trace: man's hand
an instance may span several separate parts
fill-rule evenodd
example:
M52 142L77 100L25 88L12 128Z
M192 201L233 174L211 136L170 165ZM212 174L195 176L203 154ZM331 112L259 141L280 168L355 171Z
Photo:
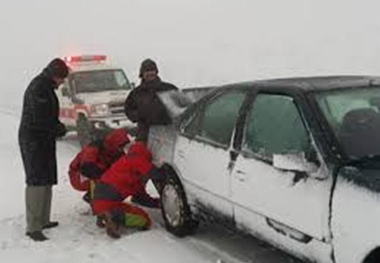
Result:
M59 122L56 129L56 137L59 138L60 138L66 135L67 131L67 130L64 124L60 122Z
M145 193L138 193L132 196L131 202L135 204L150 208L156 208L156 209L160 208L160 199L151 197Z

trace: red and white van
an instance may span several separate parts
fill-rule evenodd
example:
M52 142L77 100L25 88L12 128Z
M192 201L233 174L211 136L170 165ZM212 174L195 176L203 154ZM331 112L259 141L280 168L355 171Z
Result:
M60 104L60 120L66 125L68 129L77 131L79 140L82 146L87 143L102 130L104 131L109 129L133 126L124 113L124 102L127 96L132 89L132 86L122 68L110 65L105 55L89 55L85 56L75 56L63 57L70 68L70 73L64 84L59 87L57 94Z

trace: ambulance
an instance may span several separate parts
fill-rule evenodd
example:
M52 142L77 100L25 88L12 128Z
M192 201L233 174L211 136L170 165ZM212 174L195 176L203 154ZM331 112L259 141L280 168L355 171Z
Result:
M59 117L61 122L65 124L68 130L76 130L80 144L83 146L100 135L103 134L111 129L127 127L134 127L134 125L126 116L124 112L124 103L126 98L133 87L122 68L110 64L105 55L88 55L84 56L69 56L63 58L71 70L65 82L57 89L57 94L60 105L60 112Z

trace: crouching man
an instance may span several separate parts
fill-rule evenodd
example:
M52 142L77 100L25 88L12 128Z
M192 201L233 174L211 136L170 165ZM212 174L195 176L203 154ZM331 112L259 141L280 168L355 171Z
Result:
M124 149L130 142L128 134L124 129L116 129L111 131L103 138L92 142L83 148L75 157L70 164L69 169L69 177L72 187L76 190L86 192L86 193L83 197L84 201L90 203L92 185L91 181L99 179L104 172L116 161L124 154Z
M150 179L157 181L163 180L163 174L152 164L152 156L144 143L140 142L135 142L129 149L127 154L122 157L104 173L100 179L95 182L94 195L92 206L94 214L100 216L105 220L106 230L107 234L113 238L121 238L118 230L120 226L133 227L143 230L149 229L151 225L151 220L147 212L136 206L123 202L127 197L137 195L144 200L145 206L158 207L159 202L159 198L152 198L145 190L146 182Z

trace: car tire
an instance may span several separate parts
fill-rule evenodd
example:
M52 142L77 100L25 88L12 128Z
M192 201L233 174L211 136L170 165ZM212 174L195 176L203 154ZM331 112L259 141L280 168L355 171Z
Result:
M198 221L194 220L189 206L187 202L186 196L182 185L179 179L176 175L170 174L166 178L166 179L161 191L161 208L162 214L165 224L166 229L173 234L178 237L182 237L193 233L196 229L198 225Z
M79 115L76 126L77 126L77 134L80 145L82 148L86 145L91 142L92 138L93 130L93 128L91 124L84 115Z

